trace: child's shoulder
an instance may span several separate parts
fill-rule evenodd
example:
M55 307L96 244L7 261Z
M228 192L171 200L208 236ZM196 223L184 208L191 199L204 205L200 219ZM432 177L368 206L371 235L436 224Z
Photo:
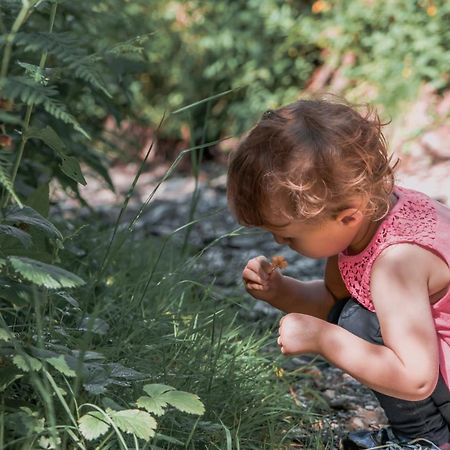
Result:
M420 286L427 290L430 297L437 293L442 291L447 288L450 282L450 271L449 267L443 258L430 249L410 243L401 243L390 246L383 251L374 263L372 270L372 282L384 282L386 279L392 281L396 279L403 285Z

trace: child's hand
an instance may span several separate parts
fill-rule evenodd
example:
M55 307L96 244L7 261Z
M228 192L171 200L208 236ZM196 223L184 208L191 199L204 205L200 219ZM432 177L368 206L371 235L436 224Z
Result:
M258 299L269 301L277 295L283 276L279 270L275 270L278 266L271 263L263 256L258 256L248 261L246 266L243 271L242 276L246 290L249 294Z
M310 315L295 313L289 313L280 320L279 335L277 342L283 354L288 355L293 355L305 353L320 353L319 339L324 330L324 326L328 323Z

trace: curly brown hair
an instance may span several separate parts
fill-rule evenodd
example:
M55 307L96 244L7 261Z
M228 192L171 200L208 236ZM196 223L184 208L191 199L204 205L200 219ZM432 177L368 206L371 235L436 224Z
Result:
M382 129L384 125L375 110L367 105L361 113L358 106L352 106L342 101L319 100L301 100L273 111L267 111L231 156L228 173L228 198L230 207L241 224L259 226L270 224L264 214L276 194L286 199L282 214L289 219L318 220L331 216L350 206L351 199L357 197L365 199L366 206L364 212L374 220L380 219L389 211L389 198L394 186L394 174Z

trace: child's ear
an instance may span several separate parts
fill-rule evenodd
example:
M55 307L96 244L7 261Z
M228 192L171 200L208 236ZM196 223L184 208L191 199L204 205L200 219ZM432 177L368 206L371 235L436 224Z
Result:
M364 216L359 208L348 208L341 211L337 214L336 219L340 224L347 226L357 226L363 221Z

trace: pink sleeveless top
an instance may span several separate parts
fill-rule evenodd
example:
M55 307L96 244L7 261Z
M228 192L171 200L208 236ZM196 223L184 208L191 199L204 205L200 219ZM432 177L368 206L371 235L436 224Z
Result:
M398 187L394 190L398 200L381 224L370 242L363 251L355 255L349 255L343 252L339 255L339 267L342 277L349 292L358 302L371 311L375 311L370 292L370 276L372 267L377 257L389 246L401 243L410 243L419 245L438 255L450 266L450 209L423 194L413 190ZM440 359L440 370L446 383L450 388L450 288L441 299L431 306L439 343Z

